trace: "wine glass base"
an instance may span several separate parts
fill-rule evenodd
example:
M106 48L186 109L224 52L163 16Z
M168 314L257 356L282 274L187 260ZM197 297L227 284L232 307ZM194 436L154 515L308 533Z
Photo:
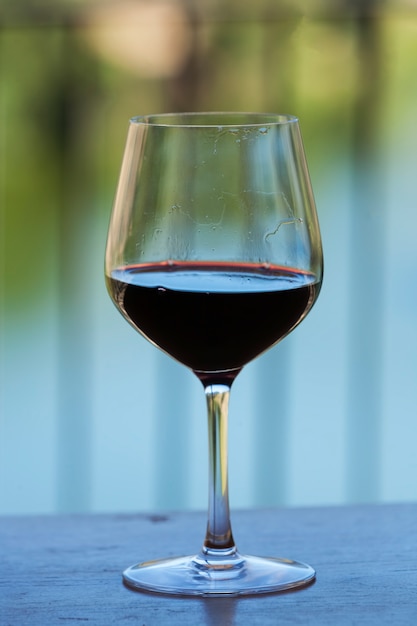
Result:
M315 570L306 564L282 558L258 557L235 554L233 558L220 563L208 562L203 553L198 555L164 559L146 562L130 567L123 572L123 579L126 585L136 590L148 591L183 596L231 596L252 595L285 591L300 588L313 582L315 578Z

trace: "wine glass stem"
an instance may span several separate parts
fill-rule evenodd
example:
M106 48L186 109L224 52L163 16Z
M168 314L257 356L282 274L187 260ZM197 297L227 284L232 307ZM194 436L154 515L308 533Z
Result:
M232 553L236 551L231 528L230 519L228 489L227 429L228 423L228 410L230 387L223 384L209 384L205 388L208 412L209 458L209 505L207 529L203 551L214 555L218 551L228 551Z

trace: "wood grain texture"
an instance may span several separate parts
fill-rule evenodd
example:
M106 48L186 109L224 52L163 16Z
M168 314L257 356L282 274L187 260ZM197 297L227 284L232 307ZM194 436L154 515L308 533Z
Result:
M308 562L317 569L317 582L312 586L296 592L237 599L217 598L208 599L176 598L131 591L122 585L121 572L125 567L139 561L165 556L192 553L199 549L205 529L205 515L198 513L179 513L155 516L137 515L102 515L23 517L0 517L0 626L29 625L60 625L85 622L93 625L123 624L185 626L197 625L218 626L294 624L365 625L372 624L413 625L417 623L417 504L303 509L284 509L237 512L233 515L234 533L241 552L293 558Z

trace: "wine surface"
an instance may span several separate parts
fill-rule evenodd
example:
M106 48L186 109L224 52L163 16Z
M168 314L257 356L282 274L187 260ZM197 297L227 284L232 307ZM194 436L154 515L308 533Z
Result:
M165 262L159 264L126 266L114 271L107 278L108 288L114 302L126 319L149 340L161 349L197 373L236 371L289 333L306 315L316 300L321 285L313 274L289 268L248 264L216 263Z

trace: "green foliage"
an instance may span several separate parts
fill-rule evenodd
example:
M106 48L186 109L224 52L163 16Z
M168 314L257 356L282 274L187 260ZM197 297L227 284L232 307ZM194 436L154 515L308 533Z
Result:
M108 59L93 36L98 26L103 29L98 3L61 4L54 6L7 3L3 5L3 29L0 34L1 55L0 76L1 167L2 291L9 311L20 310L23 296L26 310L44 303L46 295L54 296L63 267L70 273L73 251L79 247L80 233L94 233L91 223L107 221L116 183L128 118L137 114L175 110L266 110L299 115L314 180L329 178L332 168L341 167L348 157L352 132L363 101L364 80L368 91L367 112L381 120L387 101L392 105L392 89L396 92L395 106L415 101L414 59L417 53L416 20L380 14L368 23L368 39L364 38L360 22L340 3L326 13L323 3L310 4L308 12L302 9L303 3L256 2L228 2L222 12L216 3L203 4L186 21L190 41L182 65L172 75L146 75L133 65L123 65L123 59ZM109 33L121 44L126 38L123 28L106 24ZM153 22L154 40L158 42L159 21ZM378 72L365 73L371 59ZM128 14L124 25L129 26Z

